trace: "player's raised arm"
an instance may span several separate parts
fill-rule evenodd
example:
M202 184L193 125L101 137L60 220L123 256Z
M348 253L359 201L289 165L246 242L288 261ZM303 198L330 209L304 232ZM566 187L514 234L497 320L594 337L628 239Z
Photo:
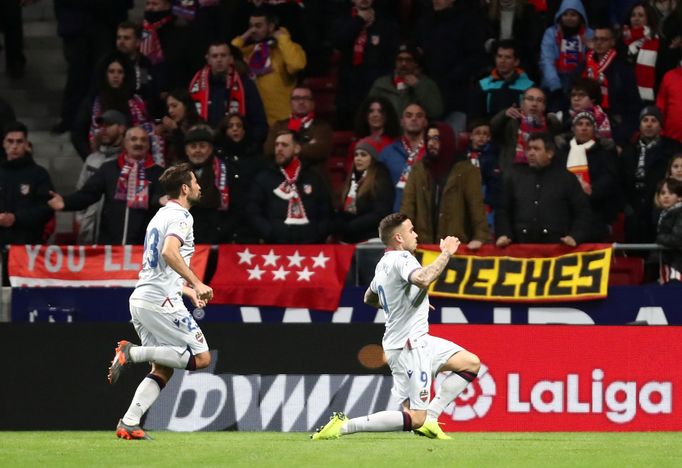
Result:
M428 266L416 270L411 274L409 279L411 283L423 289L427 289L430 284L437 279L445 268L450 258L457 250L460 244L459 238L449 236L440 241L441 254Z
M213 291L211 287L203 283L189 267L185 262L180 252L181 242L176 236L167 236L164 241L161 254L168 265L190 284L196 293L198 299L208 301L212 299L213 295Z

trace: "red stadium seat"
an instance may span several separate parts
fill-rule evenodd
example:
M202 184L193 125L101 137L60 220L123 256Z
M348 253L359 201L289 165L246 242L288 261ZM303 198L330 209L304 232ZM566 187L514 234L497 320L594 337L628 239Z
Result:
M636 257L618 257L614 256L612 262L609 279L609 286L620 285L638 285L642 284L644 277L644 259Z

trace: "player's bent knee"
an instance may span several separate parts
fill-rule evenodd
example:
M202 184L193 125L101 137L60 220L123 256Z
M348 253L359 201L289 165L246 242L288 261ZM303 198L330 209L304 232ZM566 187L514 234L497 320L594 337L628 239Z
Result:
M476 354L470 353L470 361L469 365L471 371L477 374L480 369L481 364L480 359Z
M196 369L201 369L205 368L209 366L211 362L211 357L210 352L203 352L194 356L195 357Z
M420 410L418 411L410 410L409 413L411 417L412 423L412 428L417 429L421 427L424 423L426 419L427 413L428 412Z
M174 369L164 366L156 364L153 364L151 373L161 378L165 382L167 383L173 375Z

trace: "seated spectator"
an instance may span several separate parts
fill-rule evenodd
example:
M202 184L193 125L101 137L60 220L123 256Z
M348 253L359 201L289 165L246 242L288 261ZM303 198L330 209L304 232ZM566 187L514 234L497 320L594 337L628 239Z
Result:
M428 121L423 107L417 103L413 103L406 106L402 113L401 124L403 132L402 137L384 148L379 156L379 161L385 165L389 171L395 189L394 212L399 211L402 201L403 192L411 170L415 163L421 160L425 153L424 134Z
M533 133L546 132L554 134L558 131L559 123L553 115L546 116L546 97L544 92L536 87L530 87L524 94L523 100L520 108L513 106L500 112L491 119L491 128L493 135L493 139L500 147L500 167L504 175L509 170L513 164L527 164L528 137Z
M405 188L400 211L405 214L413 221L415 230L419 233L420 242L428 244L437 244L439 240L449 235L456 236L472 250L477 250L490 239L483 200L481 177L480 172L464 157L455 158L455 135L451 127L444 123L432 123L427 128L425 137L426 143L426 153L421 161L415 163Z
M489 122L485 120L475 120L471 122L469 142L466 151L466 157L473 166L478 168L481 174L482 182L483 198L488 220L489 227L494 227L494 212L500 201L499 199L502 186L502 174L499 163L499 151L495 144L491 142L491 130Z
M361 140L355 147L353 163L342 192L341 207L334 220L332 231L343 243L357 243L378 237L377 228L379 221L392 212L393 204L393 185L387 170L384 165L377 160L379 154L374 147L365 140Z
M165 99L167 111L161 120L156 126L154 132L158 135L163 138L166 143L166 153L165 158L166 166L174 164L180 160L184 159L184 136L190 128L204 121L198 114L195 104L187 90L183 88L179 88L170 92Z
M679 152L670 159L666 173L666 177L670 177L682 181L682 153Z
M268 127L261 97L253 80L245 71L240 71L233 53L238 53L237 49L230 47L226 42L217 42L210 45L206 54L207 65L197 72L190 83L189 88L190 95L195 102L198 113L211 127L215 127L222 120L225 115L236 112L245 116L252 131L252 137L262 141L265 137Z
M589 112L594 115L597 126L597 136L605 146L612 148L616 145L613 140L610 121L608 116L601 106L602 97L600 85L594 79L578 77L571 86L570 97L570 106L568 112L560 111L554 114L561 122L562 134L559 136L562 140L563 144L572 138L572 123L574 116L581 112Z
M398 115L402 115L403 111L408 104L415 101L420 102L429 118L436 118L442 115L443 109L441 93L435 82L423 73L421 63L422 54L420 49L407 44L401 44L395 60L395 69L391 74L378 78L373 84L369 92L369 96L380 96L389 101Z
M82 210L99 201L104 195L99 233L96 243L114 245L143 244L147 225L159 206L160 195L163 191L157 180L163 172L163 168L155 164L150 152L149 134L141 127L133 127L127 130L124 139L124 148L117 159L104 163L86 182L78 191L63 197L57 193L51 192L52 197L48 202L49 207L56 211L75 211Z
M599 83L602 95L601 107L606 111L611 122L613 137L617 145L621 147L630 140L637 128L637 116L642 105L634 73L634 67L618 55L615 48L615 33L611 27L596 27L594 34L594 47L586 54L586 63L583 77L591 78Z
M374 0L352 0L353 7L348 13L337 18L331 26L330 39L332 46L341 51L341 63L339 68L336 104L337 127L349 124L355 115L360 104L367 94L376 79L391 72L393 65L392 61L398 46L398 31L395 22L385 17L383 13L373 8Z
M588 19L581 0L563 0L554 18L554 24L546 29L542 38L540 58L540 66L542 77L541 86L551 94L551 110L558 110L566 107L566 98L569 92L571 83L584 69L588 41L592 40L593 32L588 25Z
M251 13L248 30L241 35L233 39L232 44L239 48L248 65L250 70L256 77L256 83L263 102L269 125L273 125L276 121L287 118L291 113L291 108L288 98L293 90L297 74L306 67L306 54L299 44L292 41L288 31L283 27L278 27L273 16L265 10L256 9Z
M127 119L121 112L112 109L104 112L100 118L101 129L96 138L97 149L87 157L82 167L76 186L76 190L80 190L85 184L103 164L118 158L123 148L123 140L127 127ZM81 244L95 244L98 237L103 201L103 196L99 201L82 210L75 213L75 223L78 227L77 242Z
M620 159L622 167L626 203L625 216L625 240L629 243L650 243L654 241L655 235L655 227L652 209L652 203L658 182L665 177L668 164L678 145L673 141L661 135L662 125L662 116L660 110L654 106L646 106L640 113L640 121L639 134L636 141L625 146Z
M322 178L314 171L305 167L299 157L301 146L297 139L296 133L290 130L283 130L275 139L275 163L258 174L252 184L248 209L248 215L262 242L266 243L291 244L323 243L328 235L332 207L328 189Z
M663 134L668 137L682 144L682 65L666 73L659 89L656 101L657 108L661 109L663 120Z
M660 284L668 284L672 283L679 285L682 280L682 182L676 179L666 178L658 186L657 195L658 201L662 209L657 227L656 243L669 248L669 250L663 250L662 254L661 268L659 280Z
M659 46L658 25L658 20L654 9L649 2L640 0L633 4L624 17L624 23L622 27L622 42L627 60L635 65L635 78L641 100L646 103L652 103L655 99L654 91L656 82L655 69Z
M292 113L288 118L275 122L270 129L264 145L264 152L267 158L273 158L275 154L275 141L280 132L287 129L297 133L301 151L297 154L303 164L313 168L321 175L325 176L327 169L326 164L332 150L332 128L328 123L316 117L315 112L315 100L311 89L302 85L298 85L291 92L291 105Z
M498 247L504 247L512 243L559 243L574 247L580 243L592 241L589 236L591 214L588 199L575 176L566 170L565 164L554 159L556 149L552 137L546 133L537 133L530 136L528 144L527 165L517 165L505 174L501 202L496 212L495 227Z
M617 158L615 151L605 148L596 138L596 122L594 116L588 112L582 112L577 114L573 121L573 135L568 148L563 150L559 160L565 161L567 169L575 174L583 190L589 199L593 216L590 238L596 241L605 241L610 231L610 226L623 208L622 184L618 177Z
M492 116L509 107L521 105L524 92L535 84L528 77L524 70L519 67L519 58L517 54L518 46L512 41L506 40L498 43L495 53L495 67L489 75L479 81L473 94L473 103L469 118L476 118L484 116Z
M19 122L11 122L4 126L2 145L4 154L0 162L0 245L4 246L12 244L42 244L46 239L46 227L54 215L45 203L50 197L50 193L53 187L48 171L36 164L30 151L30 143L28 139L28 131L25 125Z

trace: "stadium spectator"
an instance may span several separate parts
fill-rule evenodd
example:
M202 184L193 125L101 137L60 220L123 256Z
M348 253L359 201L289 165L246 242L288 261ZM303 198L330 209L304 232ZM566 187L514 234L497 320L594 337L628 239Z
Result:
M273 16L264 10L256 9L251 14L247 31L233 39L232 44L239 48L251 71L256 77L256 83L263 102L269 125L273 125L277 121L287 118L291 113L289 98L296 82L296 75L306 67L306 54L300 45L292 41L289 32L283 27L278 27Z
M377 238L377 227L382 218L392 212L393 204L393 185L387 170L384 165L377 160L379 154L374 147L365 140L361 140L355 147L353 164L346 180L342 194L340 208L335 217L332 229L332 233L345 243L355 243Z
M446 123L431 123L426 129L425 138L426 153L421 161L415 163L405 187L400 212L406 215L412 220L422 242L428 244L436 244L448 235L452 235L458 238L472 250L477 250L490 239L483 200L481 177L480 173L464 156L455 158L455 133Z
M46 228L53 215L45 203L49 198L53 185L47 170L36 164L30 151L30 144L28 138L28 130L24 124L19 122L12 122L4 126L2 145L5 153L0 160L0 245L4 246L12 244L42 244L46 238Z
M656 104L659 109L661 109L663 118L663 134L668 137L682 143L682 65L666 73L664 77L657 95Z
M301 146L292 130L284 130L275 138L275 158L274 165L260 172L253 181L248 208L249 217L261 240L266 243L304 244L309 243L323 243L328 235L331 213L331 202L329 198L329 191L321 177L315 172L305 167L299 157Z
M542 90L536 87L530 87L524 94L522 103L520 107L512 106L494 116L491 121L491 127L493 134L493 139L500 147L500 167L503 174L507 172L513 164L527 164L526 154L528 138L532 133L541 132L549 132L554 135L559 129L559 123L553 115L546 116L545 112L546 106L546 95Z
M330 37L331 45L341 51L341 61L338 74L338 83L336 105L337 128L346 127L351 123L360 104L367 95L375 80L384 75L391 73L393 66L392 60L398 47L398 31L396 23L383 15L381 11L373 8L374 0L352 0L353 7L348 13L337 18L331 26Z
M423 107L417 103L408 104L402 113L401 124L403 133L400 139L385 147L379 155L379 160L388 168L395 190L394 211L399 211L402 201L403 192L411 170L415 163L421 160L425 153L424 140L424 133L428 123L426 113Z
M441 113L456 131L464 131L466 127L466 114L470 103L469 94L473 84L472 78L479 76L488 64L488 58L483 45L488 37L488 29L485 18L476 2L457 0L432 0L432 8L417 24L415 32L416 43L423 50L424 56L423 67L435 82L443 96L443 112L432 112L426 108L430 119L440 118Z
M155 164L150 152L149 135L142 127L132 127L127 130L124 139L124 148L117 159L104 163L86 182L83 187L71 194L63 197L59 194L53 192L48 204L54 211L75 211L82 210L99 201L104 196L99 234L96 243L116 245L133 244L142 244L145 237L145 229L149 220L158 207L161 189L158 183L158 179L164 169Z
M659 282L663 284L671 284L680 285L682 280L682 182L672 178L665 178L659 185L657 192L657 198L662 210L658 222L657 229L656 242L670 249L662 251L662 255Z
M560 145L565 144L572 136L572 122L574 117L579 113L584 111L592 113L594 115L597 127L597 137L607 148L613 148L615 144L613 141L610 121L608 116L600 104L602 100L602 96L599 83L592 79L579 77L575 79L571 86L570 97L570 105L568 112L560 111L554 114L561 122L562 133L558 137L561 141Z
M554 17L554 24L546 29L541 42L540 63L542 78L541 86L550 93L552 110L558 110L566 107L566 97L569 92L571 83L584 69L588 41L592 40L593 32L589 27L586 13L581 0L563 0Z
M332 128L328 123L316 117L315 112L315 100L311 89L302 85L298 85L291 92L291 105L292 113L288 118L275 122L270 129L264 145L264 152L267 158L272 158L275 154L275 141L280 132L287 129L297 133L300 149L298 156L303 164L314 168L321 175L325 175L327 171L326 164L332 148Z
M505 174L501 202L496 212L495 230L497 238L496 243L497 247L504 247L512 243L560 243L571 246L591 240L589 234L591 215L588 199L574 175L567 171L565 164L554 159L556 150L552 137L546 133L535 133L529 137L528 148L528 165L517 165Z
M315 2L298 0L237 0L237 5L231 17L231 30L234 32L244 31L250 27L250 19L255 12L259 14L268 14L272 19L276 26L286 28L290 33L292 40L303 47L304 50L308 51L310 44L306 41L310 26L305 23L306 10L313 8Z
M654 106L646 106L640 113L639 135L636 141L625 146L621 155L620 161L622 165L623 185L626 199L625 220L625 241L631 243L652 243L655 238L655 226L652 209L652 203L658 182L665 177L668 164L678 146L675 142L661 135L663 122L660 110Z
M519 58L517 54L518 47L512 40L505 40L499 42L495 51L495 66L490 74L478 82L472 95L473 104L468 116L469 120L485 116L492 116L503 110L515 105L521 105L524 92L534 84L523 69L519 68Z
M229 2L222 0L174 0L172 10L175 15L187 24L188 34L191 38L190 53L192 57L200 57L204 55L210 44L232 37L229 26L230 22L230 11Z
M486 210L489 226L494 227L494 211L500 201L500 194L502 186L502 174L499 163L499 149L491 140L492 132L488 120L473 120L470 125L469 140L466 150L466 157L473 166L478 168L481 174L484 205Z
M360 106L355 116L354 133L354 138L357 140L366 139L376 150L378 154L388 145L400 137L401 132L399 119L393 107L387 99L377 96L368 96ZM351 147L349 152L352 156L355 149Z
M209 45L206 55L206 65L195 74L189 85L189 92L195 103L200 116L212 127L217 126L224 116L230 113L237 112L245 116L252 131L252 137L261 141L266 137L268 127L261 97L253 80L244 70L240 70L236 62L235 53L239 53L237 49L232 47L225 42L220 41Z
M96 138L96 149L84 161L76 186L76 190L80 190L91 176L105 163L117 159L122 150L124 136L127 129L127 117L119 111L111 109L104 112L100 118L101 129ZM98 238L103 202L103 197L97 202L92 204L86 208L75 213L75 222L78 227L77 240L78 244L94 244Z
M676 179L682 181L682 153L679 152L670 159L666 173L666 177L671 177Z
M443 104L440 90L434 81L422 72L421 61L421 50L408 44L400 44L395 60L395 68L393 73L379 78L373 84L369 92L369 96L379 96L389 100L397 114L401 115L406 106L412 102L420 102L429 118L436 118L442 115L443 109Z
M658 34L658 24L656 12L649 2L640 0L631 6L625 15L621 38L627 60L635 65L635 77L641 100L646 103L651 103L655 100L656 70L655 71L660 40Z
M668 4L668 10L662 21L659 51L656 64L656 82L659 86L665 74L671 70L679 66L682 59L682 2L671 0ZM663 2L654 2L655 8L659 8Z
M164 139L166 148L165 160L167 166L171 165L184 158L184 134L193 126L204 121L199 115L195 104L192 100L188 91L183 88L172 90L165 99L166 102L167 112L156 126L154 132Z

